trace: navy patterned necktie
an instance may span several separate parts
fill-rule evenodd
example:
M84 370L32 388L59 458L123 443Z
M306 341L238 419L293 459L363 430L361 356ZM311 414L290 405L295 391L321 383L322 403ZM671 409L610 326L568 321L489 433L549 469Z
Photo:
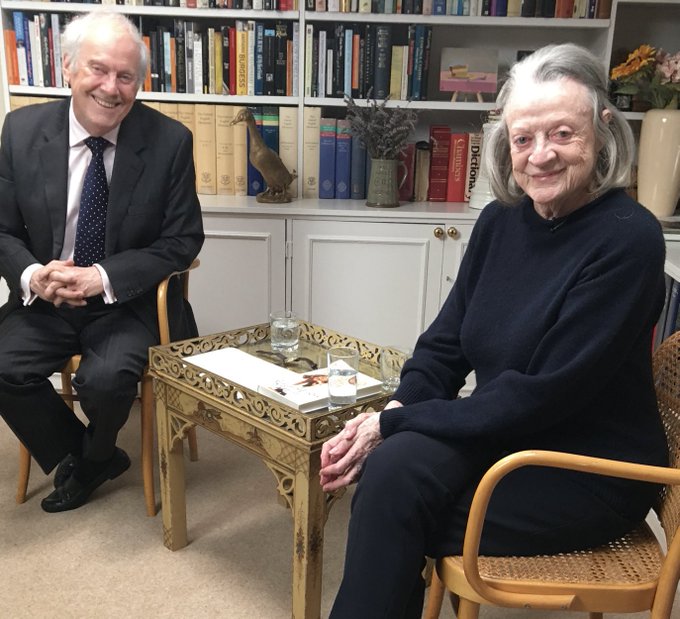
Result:
M103 158L104 149L111 144L103 137L89 137L84 142L92 152L92 157L86 173L82 191L76 233L74 252L74 262L76 266L89 266L102 260L105 255L105 237L106 217L109 192Z

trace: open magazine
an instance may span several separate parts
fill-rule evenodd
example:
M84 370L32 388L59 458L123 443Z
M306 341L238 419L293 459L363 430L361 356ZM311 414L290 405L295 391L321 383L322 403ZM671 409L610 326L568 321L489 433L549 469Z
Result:
M325 408L328 404L327 368L298 373L274 364L236 348L225 348L186 357L185 361L219 376L302 412L309 412ZM360 372L357 375L357 400L380 392L382 388L381 381Z

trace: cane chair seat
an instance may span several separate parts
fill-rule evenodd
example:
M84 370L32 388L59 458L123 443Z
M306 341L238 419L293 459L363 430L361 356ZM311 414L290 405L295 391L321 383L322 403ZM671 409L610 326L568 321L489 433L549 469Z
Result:
M139 398L141 406L141 458L145 503L148 516L155 516L157 512L155 496L153 469L153 414L155 406L151 377L146 367L142 376ZM170 344L170 335L167 296L168 287L173 277L181 277L183 297L188 300L189 272L200 265L200 261L196 258L188 269L172 273L157 286L158 324L161 344ZM74 392L72 385L72 375L76 373L81 360L80 354L72 356L61 370L61 396L72 409L78 397ZM25 502L30 474L31 455L21 442L19 448L19 467L16 500L17 504ZM187 435L190 457L192 461L198 460L198 455L195 428L191 428Z
M606 612L625 613L651 611L651 619L670 619L680 576L680 538L677 534L680 523L680 377L680 331L665 340L654 354L654 377L657 400L669 447L670 467L656 467L563 453L540 451L524 451L507 456L491 467L479 484L470 511L462 556L451 556L437 560L431 583L424 619L436 619L439 615L445 590L449 591L459 619L477 619L481 604L512 608L552 609L587 612L591 619L601 619ZM503 476L519 467L532 465L556 467L664 484L658 505L654 507L666 537L664 549L646 522L623 537L594 549L549 555L522 557L486 557L477 555L485 513L493 489Z

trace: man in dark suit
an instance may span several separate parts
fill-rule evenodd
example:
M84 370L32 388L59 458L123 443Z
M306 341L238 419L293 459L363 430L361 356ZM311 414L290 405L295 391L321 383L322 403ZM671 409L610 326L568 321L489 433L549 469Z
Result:
M0 275L9 283L10 299L0 310L0 414L47 474L56 466L55 490L42 501L44 511L57 512L81 507L98 486L126 471L131 461L116 444L117 433L126 421L152 344L158 343L155 292L158 283L174 271L186 269L199 252L204 239L199 201L196 195L191 133L183 126L134 100L146 73L146 48L136 28L122 14L92 13L71 21L62 38L64 76L71 88L72 98L23 108L7 114L3 127L0 150ZM74 380L88 424L83 424L56 393L48 378L79 352L83 358ZM174 338L190 337L197 332L190 308L183 304L179 287L170 291L174 319L170 327Z

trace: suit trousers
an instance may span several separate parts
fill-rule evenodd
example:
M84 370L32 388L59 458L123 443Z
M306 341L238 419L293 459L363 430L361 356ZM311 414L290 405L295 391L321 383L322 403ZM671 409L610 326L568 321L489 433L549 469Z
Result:
M483 442L454 443L411 432L400 432L389 437L368 456L353 498L343 578L330 617L334 619L419 619L422 612L425 584L422 577L425 556L438 557L461 554L469 506L477 484L484 471L503 454ZM538 467L519 469L509 474L497 487L489 506L480 552L487 555L529 555L579 549L599 544L624 534L638 522L627 519L596 496L583 482L584 474Z
M36 460L45 473L49 473L67 454L72 453L96 461L105 461L113 455L118 433L126 421L148 358L148 347L157 344L157 338L125 304L105 305L99 296L88 301L84 308L56 307L39 299L29 306L21 306L10 312L0 323L0 414ZM82 360L72 383L80 398L81 407L88 421L87 426L73 413L52 386L49 377L60 370L73 354L82 354Z

